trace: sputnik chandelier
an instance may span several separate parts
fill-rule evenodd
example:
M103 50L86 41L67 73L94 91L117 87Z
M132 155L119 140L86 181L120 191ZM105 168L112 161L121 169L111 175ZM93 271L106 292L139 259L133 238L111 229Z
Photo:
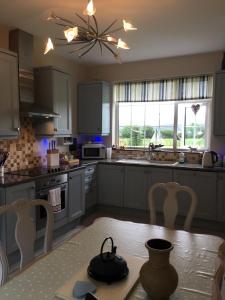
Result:
M83 25L78 25L78 24L64 18L59 17L53 13L46 19L49 21L54 21L57 26L63 27L64 38L54 38L59 42L54 44L57 46L74 46L74 49L70 51L71 54L78 52L81 54L77 55L81 58L91 50L94 46L98 45L102 55L103 48L105 48L112 53L115 59L120 62L119 49L130 49L128 45L120 38L118 38L112 35L122 30L126 31L137 30L129 21L123 20L123 26L119 27L114 27L118 20L114 20L111 24L101 31L99 28L97 20L95 16L96 9L94 6L93 0L89 0L86 8L83 13L86 17L86 18L76 13L77 17ZM44 53L45 54L54 49L54 46L51 38L49 37L47 41Z

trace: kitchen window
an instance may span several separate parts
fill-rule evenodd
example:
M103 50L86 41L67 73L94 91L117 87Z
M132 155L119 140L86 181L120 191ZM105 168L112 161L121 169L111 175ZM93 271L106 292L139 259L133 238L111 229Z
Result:
M200 149L206 149L209 147L211 116L212 88L213 84L213 76L197 76L156 81L130 82L116 83L114 86L114 96L116 112L115 119L115 130L116 144L128 148L147 148L150 142L157 144L160 143L164 145L164 148L171 149L187 149L190 147Z

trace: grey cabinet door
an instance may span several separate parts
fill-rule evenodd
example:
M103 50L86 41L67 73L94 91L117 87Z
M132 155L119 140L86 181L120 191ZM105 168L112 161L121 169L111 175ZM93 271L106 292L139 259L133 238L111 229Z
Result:
M83 134L99 134L106 135L110 133L110 87L108 83L104 82L98 82L96 83L80 83L78 86L78 133Z
M10 53L4 52L0 50L0 90L1 94L0 99L0 107L1 105L0 113L0 137L14 137L18 136L19 132L19 105L18 82L18 65L17 56Z
M99 165L98 168L98 203L105 205L121 207L123 206L123 199L124 181L124 177L125 169L123 166L109 165Z
M6 189L5 195L6 199L6 204L10 204L15 201L21 199L29 199L31 200L35 198L35 184L34 182L30 182L28 183L22 184L7 188ZM17 218L15 214L13 213L7 213L6 216L6 249L7 253L11 253L17 249L17 245L15 239L15 226ZM35 218L34 211L32 209L31 214L32 218Z
M85 211L85 201L84 180L84 170L78 170L73 172L69 173L69 220L71 221L83 215Z
M59 117L54 119L55 129L55 135L68 135L72 133L71 112L70 81L70 76L67 74L56 70L52 70L53 82L53 111L61 115L60 119Z
M197 201L198 201L196 210L195 217L207 220L217 220L217 174L212 172L174 170L174 181L179 183L190 187L196 192L197 196ZM180 193L179 197L180 205L180 211L179 211L181 215L186 215L187 210L189 206L189 199L186 194Z
M148 168L143 167L127 166L125 169L125 174L124 195L124 207L129 208L133 208L137 209L146 210L147 208L147 193L146 189L147 179L147 170Z
M164 183L172 181L173 176L173 172L172 169L158 168L153 167L149 167L146 171L147 177L147 181L146 192L147 196L145 197L148 197L148 193L151 187L156 183ZM166 194L165 191L161 190L157 190L155 194L156 200L155 204L157 212L163 212L163 205Z
M225 173L219 173L218 176L218 191L217 195L218 201L218 207L217 211L218 221L220 221L225 222Z
M217 73L215 77L215 83L214 88L215 86L214 109L214 134L217 135L225 135L225 117L224 119L225 111L225 72L220 72L222 73Z

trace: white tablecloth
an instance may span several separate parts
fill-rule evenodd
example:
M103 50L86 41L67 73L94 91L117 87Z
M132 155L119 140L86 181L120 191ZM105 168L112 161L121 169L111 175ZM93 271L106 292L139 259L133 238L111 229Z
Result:
M99 254L101 245L105 237L112 236L117 247L117 254L128 254L148 259L148 252L144 245L145 241L152 238L162 238L173 242L174 248L171 253L171 262L175 267L178 273L179 279L178 287L174 295L170 298L174 300L206 300L211 299L212 279L215 270L218 265L217 252L219 246L223 241L220 237L200 234L193 234L183 231L170 230L163 227L115 220L110 218L99 218L90 226L81 231L71 239L35 263L27 269L0 288L0 300L8 299L13 300L19 299L24 300L32 299L33 300L55 299L55 291L61 287L75 273L94 256ZM130 297L129 300L149 299L139 284Z

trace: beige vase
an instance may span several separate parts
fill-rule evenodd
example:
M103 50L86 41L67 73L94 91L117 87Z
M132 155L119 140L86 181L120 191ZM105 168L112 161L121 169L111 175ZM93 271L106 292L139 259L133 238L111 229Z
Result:
M170 252L173 248L172 244L168 241L161 239L151 239L146 242L145 245L149 252L149 259L142 267L140 271L140 281L144 289L151 298L153 300L164 300L169 299L169 297L175 290L177 286L178 282L178 276L176 271L174 267L170 264L169 259Z

